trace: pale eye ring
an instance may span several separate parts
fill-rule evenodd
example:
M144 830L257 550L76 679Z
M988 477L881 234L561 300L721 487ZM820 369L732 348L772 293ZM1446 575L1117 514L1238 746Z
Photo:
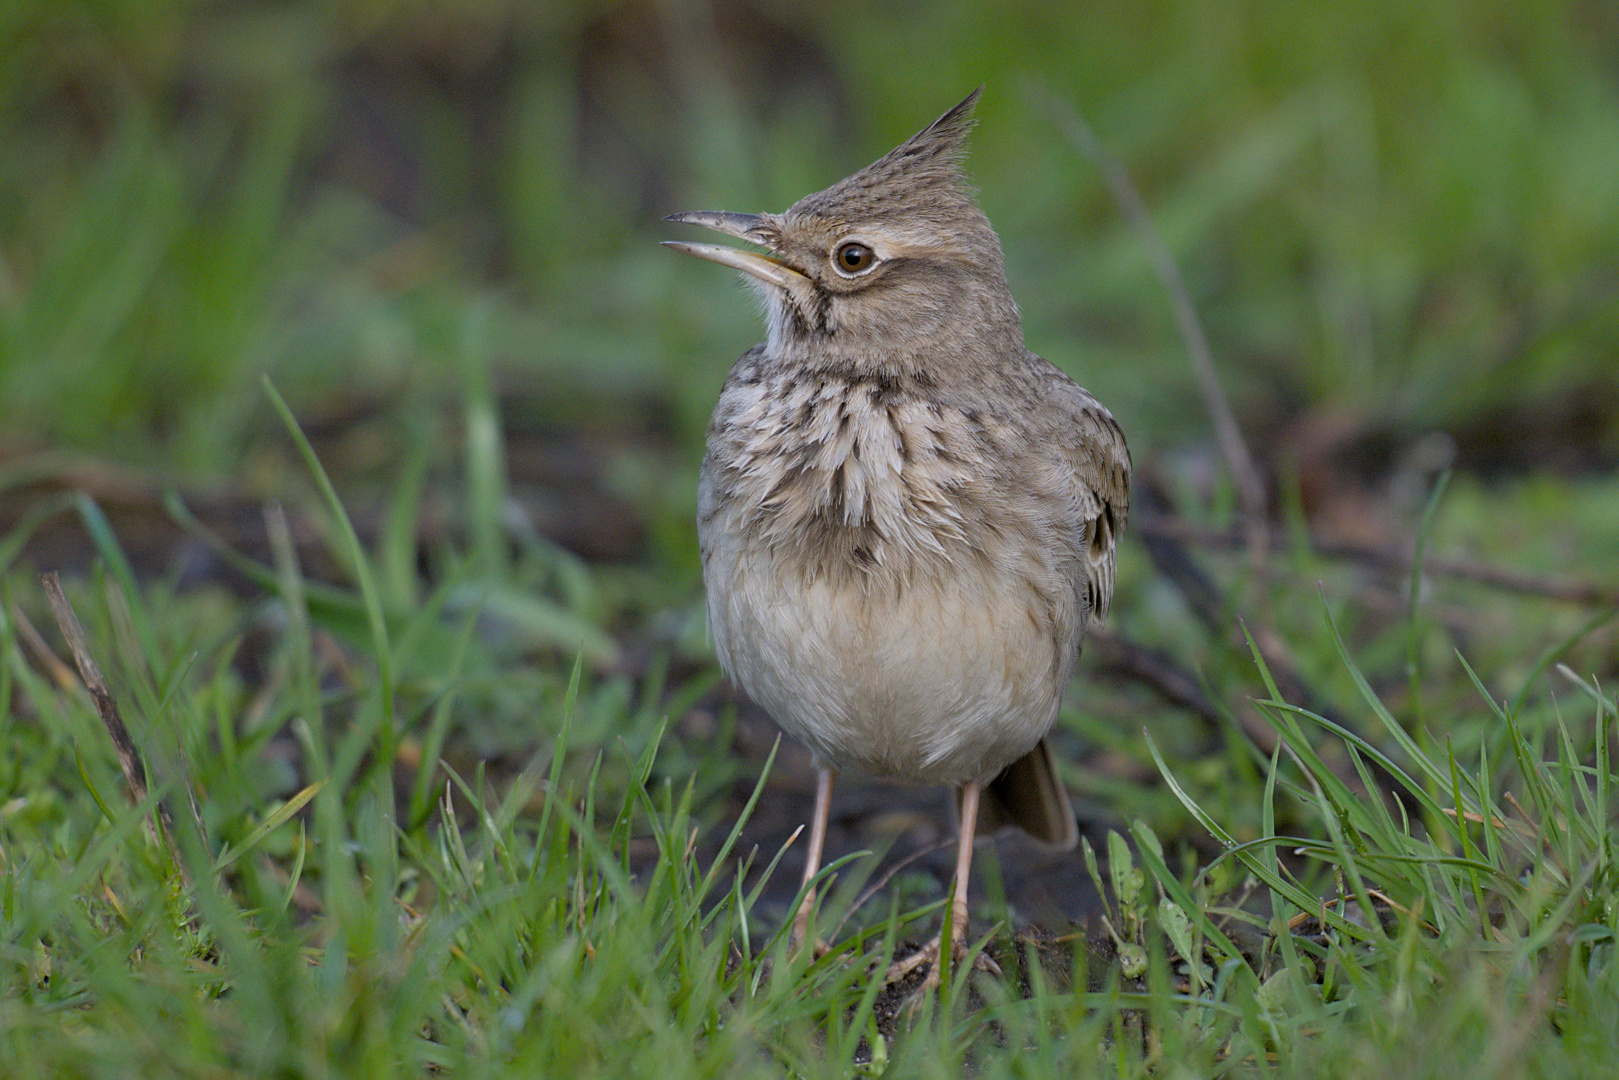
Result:
M876 254L868 245L852 241L840 245L834 253L833 260L835 268L842 274L849 276L857 275L870 269L876 261Z

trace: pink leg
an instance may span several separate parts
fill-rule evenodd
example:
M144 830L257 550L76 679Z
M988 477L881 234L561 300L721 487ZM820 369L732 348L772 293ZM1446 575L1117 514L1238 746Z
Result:
M968 913L968 890L981 789L978 782L968 782L963 786L960 816L960 833L955 874L952 916L948 934L943 943L946 953L953 956L956 950L964 949L967 941Z
M970 781L962 787L960 832L951 912L939 937L891 966L885 980L895 983L926 963L931 965L923 985L924 990L935 988L940 984L943 967L965 952L968 927L968 888L982 785ZM980 955L978 966L998 974L999 970L992 960Z
M814 807L804 873L802 881L807 885L820 870L828 823L834 774L829 768L818 768ZM806 892L798 910L789 942L790 947L795 949L806 939L810 919L816 900L815 890Z

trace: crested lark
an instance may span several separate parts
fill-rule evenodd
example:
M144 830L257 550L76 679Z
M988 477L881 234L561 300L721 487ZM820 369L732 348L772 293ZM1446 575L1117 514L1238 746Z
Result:
M722 246L668 242L669 247L741 270L764 299L768 339L745 354L729 373L709 427L699 487L698 526L711 629L721 665L786 731L810 747L819 772L804 882L819 872L835 772L851 769L958 789L961 813L953 909L942 933L956 955L965 948L969 870L975 829L1010 822L1063 849L1077 843L1077 824L1046 744L1087 623L1106 613L1114 580L1115 538L1126 517L1130 463L1122 430L1098 400L1024 345L1020 315L1006 284L1000 240L972 197L959 164L979 91L872 165L778 214L680 213L665 220L699 225L761 245L769 254ZM938 982L938 940L902 968L932 961L928 982ZM796 916L794 938L802 941L814 906L811 890Z

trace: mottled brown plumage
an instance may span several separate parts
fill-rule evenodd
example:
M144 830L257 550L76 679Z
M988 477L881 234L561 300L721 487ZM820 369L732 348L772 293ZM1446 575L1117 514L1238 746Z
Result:
M821 771L805 881L819 868L833 772L851 769L955 787L963 796L956 907L947 926L959 948L965 934L967 873L982 793L986 825L1011 821L1051 844L1070 848L1078 839L1073 814L1045 744L1088 622L1106 613L1113 586L1115 537L1127 514L1130 463L1123 434L1107 410L1057 368L1025 349L1019 313L1006 286L1000 240L973 199L960 166L977 92L879 161L779 214L687 213L670 217L755 242L769 252L675 242L669 246L739 269L764 297L768 338L735 364L714 411L699 488L699 530L711 628L722 667L786 729L810 747ZM813 897L806 897L794 932L806 930Z

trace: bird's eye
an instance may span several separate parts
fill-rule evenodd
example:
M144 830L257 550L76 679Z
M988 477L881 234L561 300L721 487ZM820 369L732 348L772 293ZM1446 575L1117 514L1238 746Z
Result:
M851 242L842 245L836 250L834 259L837 269L844 274L857 274L870 268L875 261L875 254L872 249L860 243Z

